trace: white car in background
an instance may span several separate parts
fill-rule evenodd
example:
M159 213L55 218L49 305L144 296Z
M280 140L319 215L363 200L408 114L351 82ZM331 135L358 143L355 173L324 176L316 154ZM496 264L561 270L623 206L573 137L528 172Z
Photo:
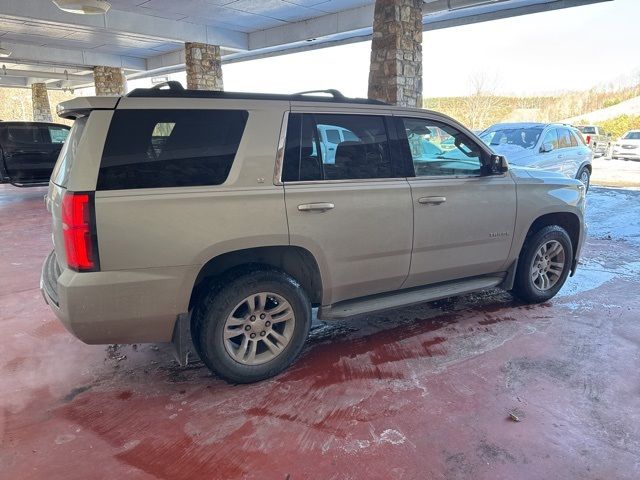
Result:
M618 159L618 158L626 160L632 159L633 160L640 160L640 130L631 130L623 135L613 146L612 151L612 159Z
M496 153L505 156L510 164L518 166L536 168L561 173L567 177L580 179L588 190L592 168L593 152L585 143L583 137L575 127L563 124L527 123L502 123L491 126L478 136Z

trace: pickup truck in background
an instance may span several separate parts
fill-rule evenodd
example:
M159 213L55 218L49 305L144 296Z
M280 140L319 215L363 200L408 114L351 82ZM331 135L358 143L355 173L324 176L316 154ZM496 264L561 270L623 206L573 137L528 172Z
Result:
M592 150L595 155L599 154L606 156L609 151L611 144L611 136L604 131L601 127L594 125L586 125L582 126L575 126L581 133L585 142Z
M70 130L69 126L61 124L38 122L1 121L0 126L0 183L10 183L16 186L31 186L47 184L51 176L55 164Z

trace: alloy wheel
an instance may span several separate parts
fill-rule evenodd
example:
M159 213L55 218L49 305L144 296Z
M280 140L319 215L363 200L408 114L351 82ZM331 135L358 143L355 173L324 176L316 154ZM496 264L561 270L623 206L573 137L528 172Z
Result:
M226 352L236 361L245 365L259 365L272 360L281 354L290 341L295 329L295 316L291 304L281 296L270 292L260 292L247 297L237 304L225 321L224 330L224 344Z
M534 257L531 270L531 278L534 285L538 290L545 291L552 289L559 281L563 273L565 266L565 250L561 243L555 240L551 240L541 245Z

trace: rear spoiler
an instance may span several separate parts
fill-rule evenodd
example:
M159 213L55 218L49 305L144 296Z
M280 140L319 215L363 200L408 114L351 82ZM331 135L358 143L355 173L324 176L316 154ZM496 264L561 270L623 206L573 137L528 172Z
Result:
M68 119L76 119L80 117L88 115L92 110L111 110L115 109L121 97L81 97L63 102L57 105L57 112L58 116Z

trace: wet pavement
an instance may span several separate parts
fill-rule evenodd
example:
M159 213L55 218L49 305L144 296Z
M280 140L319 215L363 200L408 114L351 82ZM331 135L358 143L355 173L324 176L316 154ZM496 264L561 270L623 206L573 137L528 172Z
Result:
M589 193L593 236L586 245L581 268L553 301L537 306L521 305L505 292L495 291L317 326L299 362L277 378L252 385L232 386L214 378L200 362L179 368L166 345L87 346L69 335L44 303L38 288L41 263L51 247L49 219L43 207L43 189L0 188L0 478L15 479L214 479L249 478L272 479L502 479L527 478L640 479L640 246L635 224L616 225L615 217L635 209L634 219L640 218L640 191L594 189Z

